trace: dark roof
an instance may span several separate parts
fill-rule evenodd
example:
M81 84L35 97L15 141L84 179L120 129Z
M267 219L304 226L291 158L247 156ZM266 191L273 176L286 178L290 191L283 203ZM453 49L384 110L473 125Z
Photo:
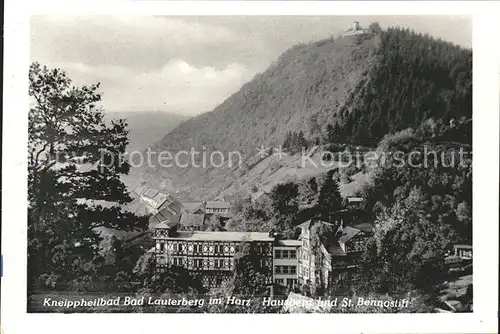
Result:
M457 244L453 246L455 248L453 249L461 248L468 249L472 249L472 245L461 244Z
M182 213L179 222L180 225L185 226L199 226L203 225L204 220L205 216L204 214L200 214Z
M265 232L244 232L222 231L179 231L177 235L172 237L168 237L168 239L185 240L213 241L235 241L239 242L248 241L267 241L272 242L275 238L269 237L269 233ZM161 226L159 227L155 226L155 228L166 228Z
M342 248L337 244L333 244L328 247L328 253L333 256L346 256L346 254Z
M367 233L371 234L373 231L373 225L370 223L360 223L352 226L355 228L361 230L366 233Z
M145 185L141 185L133 190L141 197L147 199L153 202L153 204L149 204L155 209L159 210L175 202L175 200L168 194L161 192L158 190L148 187Z
M150 226L151 225L155 225L163 222L168 220L169 221L173 223L178 223L180 218L180 214L174 209L170 207L167 207L159 211L149 219Z
M361 232L363 232L359 229L355 228L349 226L342 228L341 233L342 233L338 241L341 243L345 243L347 242Z

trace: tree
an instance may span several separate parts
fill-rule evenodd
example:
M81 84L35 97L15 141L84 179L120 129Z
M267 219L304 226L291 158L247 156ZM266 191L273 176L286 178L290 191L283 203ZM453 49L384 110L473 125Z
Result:
M299 191L298 185L293 182L288 182L283 184L277 184L272 190L270 194L271 203L271 207L274 214L272 218L273 221L277 230L287 236L291 236L294 231L294 221L299 211L298 201Z
M29 277L40 283L42 288L47 287L57 288L66 282L82 275L93 275L99 258L98 249L100 238L96 229L104 227L131 231L144 229L147 225L147 220L123 209L124 205L132 200L125 186L120 179L120 174L128 174L129 166L123 156L128 140L127 124L121 119L106 123L101 108L96 107L102 96L98 92L99 84L76 87L64 71L42 67L37 63L32 63L29 73L29 95L31 99L28 123L28 135L28 263Z
M436 284L442 282L445 274L444 255L452 240L454 233L449 225L436 223L429 220L425 212L426 205L425 196L420 189L415 187L406 199L395 204L390 208L384 210L377 220L374 232L378 260L384 263L383 285L389 291L393 292L410 288L417 288L431 291Z
M209 313L276 313L280 307L262 306L262 297L270 295L269 278L273 275L267 265L263 265L263 259L261 254L257 250L259 246L251 242L244 242L239 245L239 249L235 256L235 263L233 276L228 281L223 283L220 288L211 290L211 293L218 298L236 297L250 300L250 305L230 305L232 304L212 305L208 306Z
M206 289L203 286L201 280L191 274L188 270L183 267L170 265L165 266L164 271L158 271L157 269L156 260L153 253L144 253L137 262L134 272L137 278L142 281L141 294L158 293L176 293L199 292L205 292Z
M310 177L312 178L301 180L298 185L299 187L299 193L300 205L303 206L308 207L315 204L317 200L318 194L318 186L315 177Z
M304 149L304 150L307 149L308 143L304 136L304 135L303 131L300 131L297 138L297 145L296 149L299 153L300 152Z
M222 218L221 216L217 214L214 214L209 217L207 222L205 224L205 231L222 231L224 230L222 222Z
M334 170L332 170L327 173L327 176L320 190L318 199L318 203L317 207L319 211L324 219L328 219L329 222L333 222L335 219L335 213L339 211L342 207L342 199L337 181L333 178Z
M380 34L382 32L382 28L380 26L378 22L374 22L370 24L368 29L370 29L373 33L378 34Z

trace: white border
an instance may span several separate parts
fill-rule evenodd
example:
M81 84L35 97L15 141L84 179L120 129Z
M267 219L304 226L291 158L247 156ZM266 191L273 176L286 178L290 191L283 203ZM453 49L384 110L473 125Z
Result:
M293 333L370 332L401 333L419 332L480 333L497 332L498 285L498 210L499 132L499 65L500 55L498 43L498 4L490 2L356 2L289 2L285 4L277 2L177 2L144 1L132 2L118 1L98 2L38 1L31 2L10 0L5 2L4 108L3 118L2 223L2 248L4 273L2 283L1 325L4 333L100 333L104 331L140 333L155 332L274 332ZM28 61L28 19L30 14L88 15L92 14L123 15L302 15L399 15L403 14L438 15L474 15L473 65L474 69L474 135L473 139L474 161L474 212L474 312L470 314L422 314L400 315L396 314L336 315L228 315L158 314L86 314L62 315L26 314L26 198L27 188L26 171Z

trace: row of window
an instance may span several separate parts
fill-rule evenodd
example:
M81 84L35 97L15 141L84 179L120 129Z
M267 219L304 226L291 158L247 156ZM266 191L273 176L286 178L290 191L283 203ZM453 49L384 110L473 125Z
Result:
M275 278L275 283L282 285L285 285L289 287L293 287L297 286L297 279L293 279L287 278L286 280L282 278L277 278L276 280Z
M194 268L201 268L210 266L216 268L222 268L226 267L232 263L232 261L221 259L209 259L211 260L203 259L191 259L186 263ZM167 262L175 266L185 266L186 260L181 257L174 257L169 260L162 256L158 258L158 262L161 266L167 264Z
M224 266L224 260L222 259L213 259L213 267L216 268L223 268ZM200 268L204 266L203 259L194 259L193 262L195 268ZM205 260L205 267L208 263L207 260ZM210 260L210 264L212 264L211 262ZM226 261L228 260L225 261L228 263L230 263Z
M229 211L229 209L219 209L207 208L206 211L208 213L228 213Z
M297 270L296 266L279 265L275 265L274 268L275 275L276 274L296 274L296 270Z
M211 246L195 244L193 245L180 244L174 243L171 248L175 252L186 252L187 251L195 253L208 252L217 254L238 252L238 246L216 245L209 245ZM167 244L163 242L157 243L157 248L160 252L164 252L167 248Z
M280 250L276 249L274 253L274 258L277 259L296 259L297 257L297 251L295 250Z

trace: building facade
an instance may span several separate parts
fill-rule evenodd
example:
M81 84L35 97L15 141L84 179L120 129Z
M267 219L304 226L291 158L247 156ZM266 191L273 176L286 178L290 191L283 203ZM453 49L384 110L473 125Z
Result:
M160 224L154 230L156 268L159 272L166 270L168 266L180 266L192 272L193 276L199 276L206 287L217 287L232 277L235 266L235 256L244 244L248 243L252 249L259 253L261 261L261 266L268 269L269 275L267 279L267 284L272 284L272 255L274 238L267 233L257 232L214 232L192 231L177 231L176 225Z
M472 259L472 245L464 245L458 244L460 245L454 245L454 255L460 258L470 260Z
M334 224L314 219L299 225L300 235L299 240L283 240L278 233L254 232L202 231L193 228L187 230L178 222L166 221L154 227L153 234L156 271L165 271L171 266L181 266L200 278L203 284L208 288L220 286L223 282L231 279L235 269L235 256L248 244L251 250L257 253L260 260L260 264L267 276L266 284L294 290L314 285L315 287L334 288L351 279L352 274L357 267L359 258L363 251L370 234L364 230L349 226L333 230ZM318 224L331 225L333 235L325 242L314 241L311 229Z
M364 250L367 242L370 237L369 233L359 228L348 226L341 226L333 231L331 236L326 238L327 242L321 242L313 244L311 229L319 224L333 226L330 223L316 219L312 219L298 226L301 230L299 240L301 244L300 250L298 283L300 287L304 288L312 285L319 286L326 289L338 287L350 281L354 272L358 266L360 256Z
M297 240L277 240L273 245L273 282L276 284L287 287L291 289L298 287L299 268L300 246L300 242Z
M205 205L205 213L208 214L217 214L225 216L229 215L231 206L229 202L219 201L207 201Z

